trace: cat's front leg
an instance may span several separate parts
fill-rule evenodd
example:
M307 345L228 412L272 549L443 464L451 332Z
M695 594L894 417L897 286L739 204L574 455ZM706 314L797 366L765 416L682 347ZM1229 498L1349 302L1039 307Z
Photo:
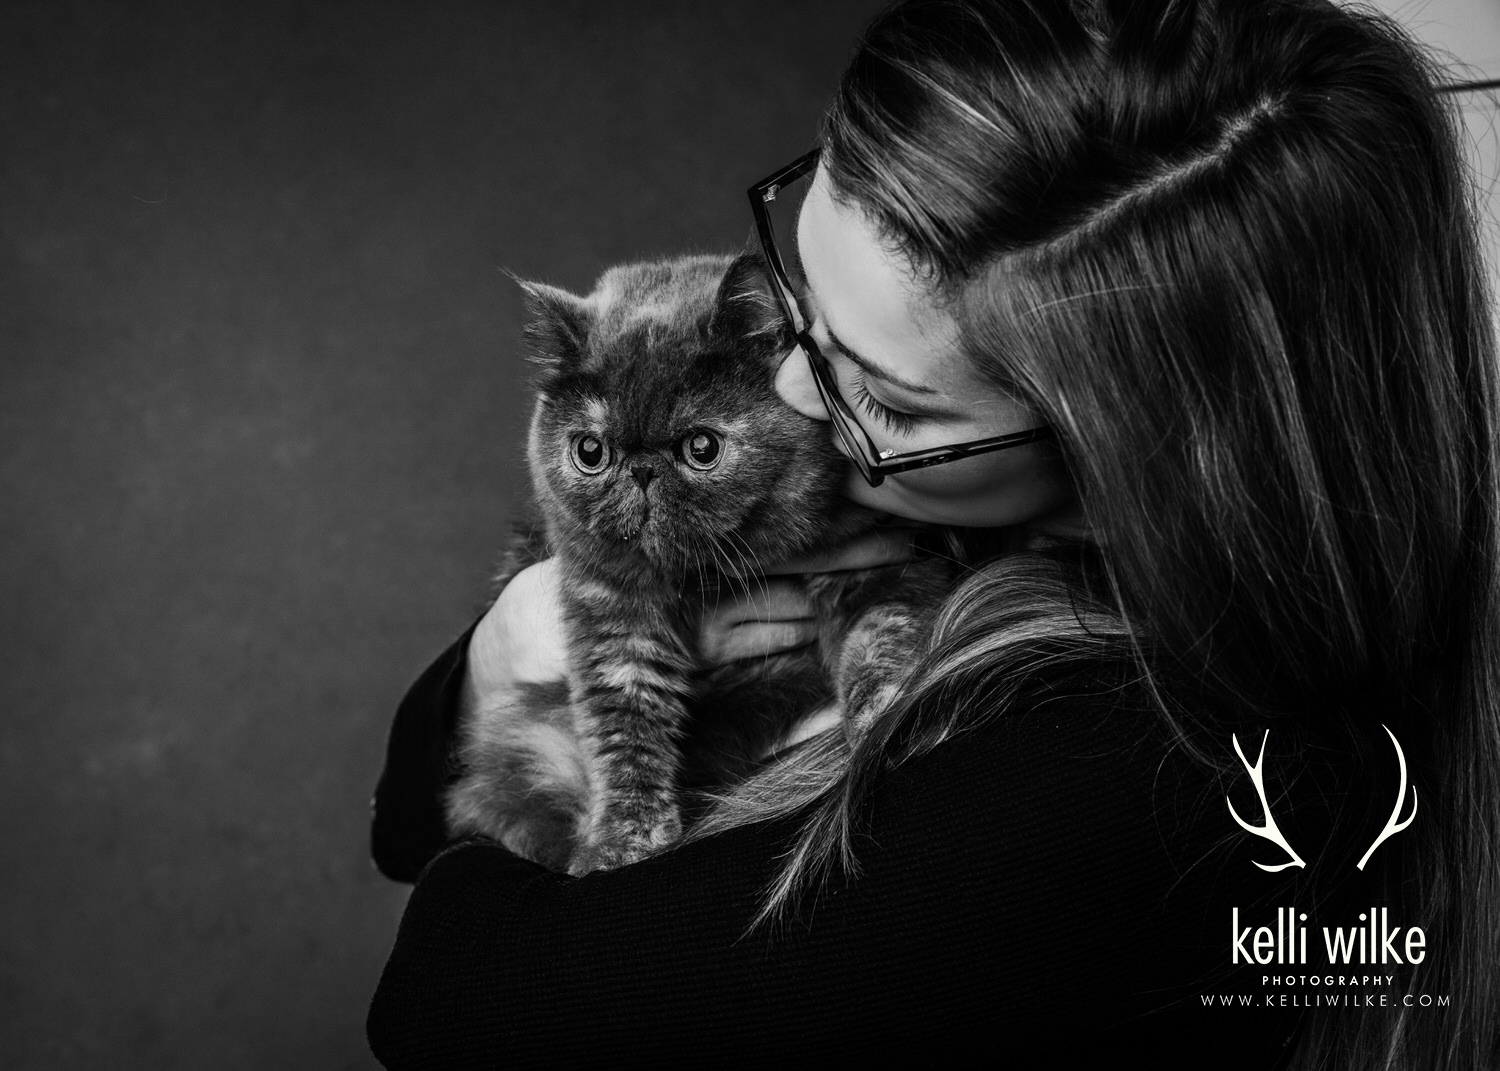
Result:
M842 574L815 574L807 578L807 590L819 609L821 647L825 668L842 708L844 733L851 746L859 741L874 723L895 702L927 644L934 617L952 583L952 564L942 558L926 558L896 566Z
M682 831L677 788L681 764L679 742L693 688L692 660L682 640L669 629L644 627L640 618L602 629L574 662L581 667L575 681L574 708L592 748L593 784L597 786L578 847L568 865L569 873L578 874L632 863L675 841Z
M852 747L894 702L905 684L927 635L929 614L908 606L889 604L869 608L854 622L842 644L834 677L835 688L843 713L844 734Z

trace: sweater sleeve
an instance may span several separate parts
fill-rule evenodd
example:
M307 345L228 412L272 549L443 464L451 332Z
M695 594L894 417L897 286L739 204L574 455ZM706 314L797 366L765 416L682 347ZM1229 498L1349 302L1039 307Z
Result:
M447 839L442 800L443 791L455 773L450 759L458 719L469 641L474 629L472 624L413 684L397 709L388 740L385 764L371 801L371 858L381 873L395 881L414 882L424 866L445 846Z
M1227 823L1215 781L1169 745L1151 714L1112 686L1057 696L968 731L880 776L858 852L862 874L829 887L779 926L748 930L758 899L795 833L791 821L761 823L687 844L631 866L578 878L553 874L483 840L452 846L426 867L411 898L367 1019L371 1047L388 1068L592 1063L613 1060L757 1064L772 1060L863 1054L931 1059L977 1050L1066 1066L1114 1063L1134 1045L1158 1057L1178 1049L1219 1066L1269 1067L1295 1018L1250 1027L1253 1012L1229 1023L1233 1051L1219 1052L1225 1024L1200 1002L1228 961L1229 904L1275 900L1278 885L1223 848Z

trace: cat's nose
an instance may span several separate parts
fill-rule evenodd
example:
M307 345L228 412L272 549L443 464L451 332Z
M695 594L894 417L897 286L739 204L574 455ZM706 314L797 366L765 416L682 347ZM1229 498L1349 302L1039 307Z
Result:
M652 466L633 466L630 471L633 477L644 493L655 474Z

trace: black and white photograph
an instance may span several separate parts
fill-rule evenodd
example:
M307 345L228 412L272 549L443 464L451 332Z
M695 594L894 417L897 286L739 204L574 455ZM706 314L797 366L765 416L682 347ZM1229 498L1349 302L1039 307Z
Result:
M1284 1071L1488 1071L1500 1067L1500 8L1498 0L551 0L138 0L0 1L0 624L0 1067L19 1071L883 1066Z

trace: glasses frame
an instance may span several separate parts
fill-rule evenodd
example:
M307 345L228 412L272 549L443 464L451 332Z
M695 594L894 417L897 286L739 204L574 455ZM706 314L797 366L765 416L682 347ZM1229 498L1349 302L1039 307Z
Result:
M768 206L775 199L780 187L815 170L822 151L815 148L751 187L747 191L757 229L762 252L773 279L778 298L798 344L807 359L822 402L847 453L870 486L879 486L886 476L1035 442L1053 436L1052 429L1044 426L1000 436L912 452L880 451L839 391L829 363L811 336L774 238ZM1500 78L1442 84L1435 88L1440 95L1500 90Z
M777 295L800 348L806 357L821 399L839 437L853 463L870 486L879 486L886 476L955 461L990 452L1021 446L1052 437L1052 428L1043 426L998 436L908 452L880 451L838 389L830 364L810 334L774 238L769 209L781 187L815 170L821 150L813 150L747 189L762 251L773 278Z

